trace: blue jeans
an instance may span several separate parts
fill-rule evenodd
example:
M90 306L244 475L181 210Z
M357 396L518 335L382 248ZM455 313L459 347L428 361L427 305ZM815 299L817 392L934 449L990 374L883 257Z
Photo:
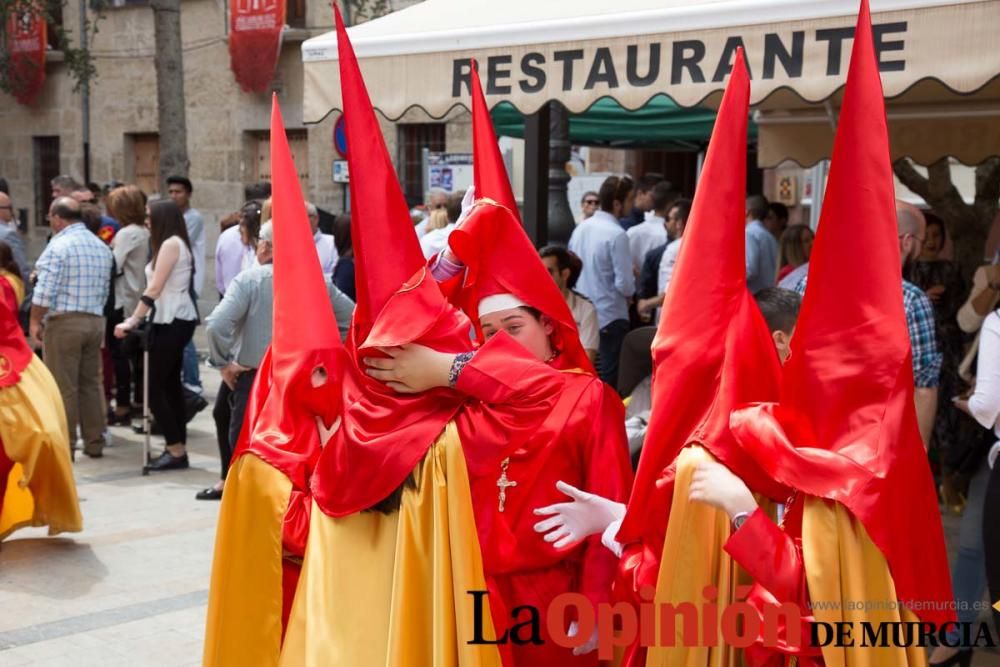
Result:
M953 587L957 608L957 616L960 623L975 624L979 614L975 606L982 600L986 587L986 564L984 552L983 527L984 504L990 471L985 457L970 482L969 493L960 524L959 537L959 547L952 574ZM956 643L960 640L960 632L949 633L949 641Z
M617 389L617 384L620 358L623 341L629 330L629 320L614 320L606 326L600 329L599 336L598 365L598 374L603 381Z
M183 384L200 388L202 387L199 370L199 360L193 340L189 340L183 351L182 380Z

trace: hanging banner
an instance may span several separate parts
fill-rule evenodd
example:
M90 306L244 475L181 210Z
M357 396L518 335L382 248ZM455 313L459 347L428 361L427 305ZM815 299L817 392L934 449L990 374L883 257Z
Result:
M285 20L285 0L231 0L231 11L229 45L231 67L237 81L245 92L265 93L273 79L281 45L281 35Z
M45 79L45 59L47 39L47 24L41 11L33 4L24 3L19 5L10 14L6 28L6 39L9 59L8 76L11 92L18 102L25 105L30 105L34 102L41 90Z

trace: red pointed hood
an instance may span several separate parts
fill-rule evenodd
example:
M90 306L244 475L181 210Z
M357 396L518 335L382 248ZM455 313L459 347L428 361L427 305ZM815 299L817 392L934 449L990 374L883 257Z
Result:
M458 298L460 306L473 322L480 342L484 340L479 323L479 304L483 298L499 294L511 294L551 318L556 326L551 339L559 354L552 364L561 369L580 369L593 374L593 368L582 346L574 319L566 301L545 267L513 211L491 200L480 200L460 227L451 233L449 243L453 251L468 268Z
M305 488L308 472L319 453L320 443L315 417L320 417L327 426L334 424L342 413L342 379L351 362L339 338L339 332L310 227L296 170L288 144L276 95L272 103L271 133L272 217L274 242L273 253L273 331L271 345L261 364L248 404L248 411L238 451L249 450L283 471L301 488ZM313 370L320 367L327 373L327 382L316 388L312 383Z
M942 622L954 616L945 610L953 599L935 491L916 422L911 353L903 302L893 180L885 111L867 0L862 0L821 219L811 257L808 284L792 345L792 354L784 369L780 403L741 410L733 415L733 429L742 442L776 479L806 494L840 501L859 519L888 562L900 601L941 604L917 607L922 620Z
M784 500L784 489L771 482L737 444L729 430L729 412L740 403L776 399L780 366L769 331L745 283L745 212L746 148L749 107L749 79L741 49L735 57L732 73L720 107L677 264L668 290L653 347L652 415L627 511L618 539L624 543L638 541L645 535L656 535L662 541L662 506L669 505L672 487L656 483L684 446L697 441L743 478L753 489Z
M388 300L425 263L411 220L409 211L383 139L381 131L338 7L334 5L344 117L349 169L356 176L350 180L352 237L355 261L357 307L352 328L353 340L359 345L363 342L375 319Z
M474 164L474 179L476 196L491 199L511 210L520 224L517 205L505 165L500 152L492 121L478 75L475 61L472 61L472 70L470 74Z

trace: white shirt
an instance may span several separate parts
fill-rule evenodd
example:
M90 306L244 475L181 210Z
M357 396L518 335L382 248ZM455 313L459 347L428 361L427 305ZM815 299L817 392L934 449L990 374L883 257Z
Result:
M599 330L597 312L595 306L585 297L571 290L566 299L577 327L582 347L587 351L596 353L599 347Z
M996 423L1000 414L1000 315L995 311L987 316L983 323L980 337L975 391L968 401L969 409L972 415L984 428L991 429L1000 438L1000 426Z
M654 214L647 214L644 222L630 228L626 231L634 270L638 274L641 270L646 255L650 250L666 243L668 239L663 218Z
M672 276L679 254L683 237L681 237L669 243L664 251L663 255L660 262L658 276L658 293L663 295L666 291Z
M415 231L419 239L423 237L427 232L426 228L429 222L429 215L415 225Z
M590 218L575 228L569 242L569 249L583 261L583 269L575 288L596 306L600 327L604 328L615 320L629 320L627 300L635 293L635 276L632 269L632 262L628 244L628 237L618 222L609 212L598 211Z
M184 214L185 223L194 256L194 266L195 273L194 288L197 295L201 296L204 283L206 248L205 230L203 217L197 209L189 208Z
M333 273L338 257L333 237L318 230L314 234L314 240L324 276L329 276Z
M429 259L446 248L449 236L456 226L456 223L449 223L446 227L438 229L432 230L419 237L420 246L425 259Z
M179 253L178 258L166 280L159 295L155 301L155 313L153 321L157 324L167 324L176 319L192 321L197 320L197 311L189 293L192 265L192 255L180 237L172 236L162 243L171 243L179 246ZM147 285L151 282L153 274L153 262L146 264L145 272Z

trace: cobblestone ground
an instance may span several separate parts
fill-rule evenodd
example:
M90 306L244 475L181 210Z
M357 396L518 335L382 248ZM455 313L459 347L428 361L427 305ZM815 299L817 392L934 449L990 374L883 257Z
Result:
M219 465L210 405L189 426L190 470L140 476L141 437L122 427L112 428L114 441L101 460L78 456L75 468L84 520L83 533L49 538L43 529L20 530L0 546L0 667L40 666L49 667L184 667L200 665L208 585L218 503L196 501L193 494L217 480ZM973 663L975 667L1000 667L1000 653L980 651ZM217 385L216 373L202 370L210 403ZM949 544L957 543L957 519L945 517ZM162 440L153 437L154 452L162 446Z

